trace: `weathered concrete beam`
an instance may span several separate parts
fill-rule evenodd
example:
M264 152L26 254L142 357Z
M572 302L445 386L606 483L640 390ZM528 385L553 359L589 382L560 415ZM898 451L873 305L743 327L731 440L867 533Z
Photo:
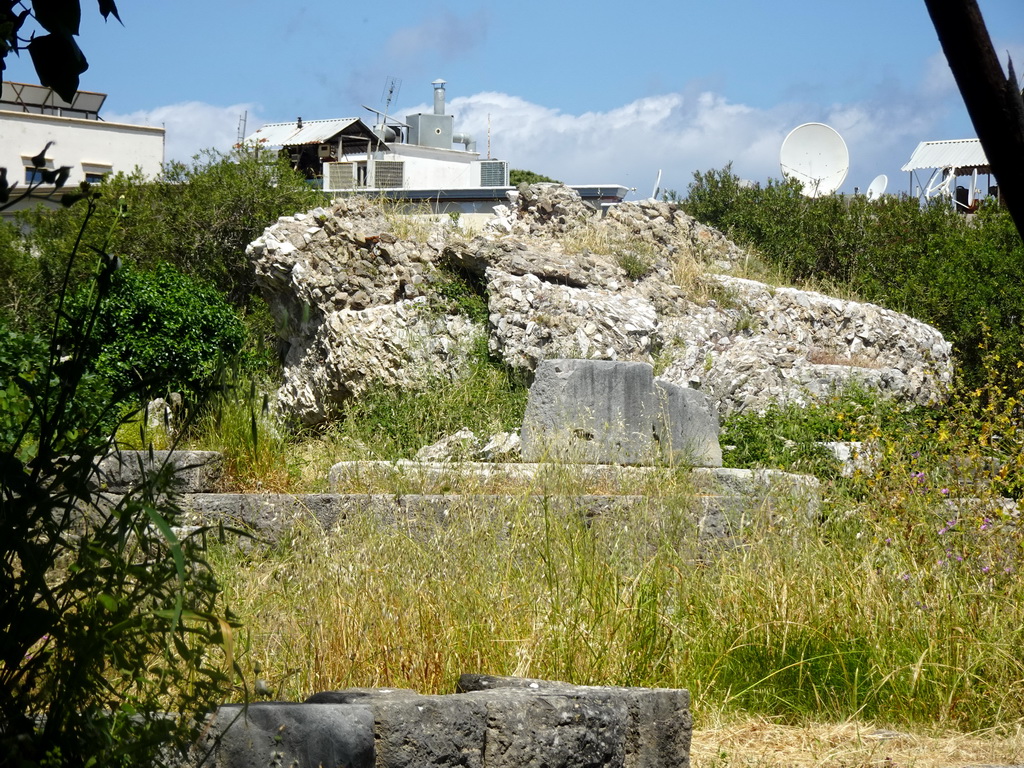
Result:
M524 766L548 766L552 768L688 768L692 729L688 690L582 686L550 681L463 674L457 694L429 696L406 690L382 689L352 689L319 693L300 704L281 702L222 706L214 715L191 764L197 768L246 768L270 765L305 767L346 765L355 768L520 768Z

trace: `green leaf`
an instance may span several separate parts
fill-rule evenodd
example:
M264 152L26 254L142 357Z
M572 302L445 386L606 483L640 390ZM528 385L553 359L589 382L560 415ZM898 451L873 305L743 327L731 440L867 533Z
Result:
M99 0L99 9L105 20L112 14L120 23L123 23L119 16L114 0Z
M118 601L112 596L105 593L101 593L96 597L96 601L100 603L107 611L112 612L117 611Z
M147 506L146 511L150 520L160 531L167 543L175 563L179 584L184 586L186 578L184 554L180 542L171 527L167 519L155 507ZM175 616L172 631L175 631L183 609L183 593L179 588L176 592L175 607Z
M79 0L32 0L33 14L37 22L48 32L64 36L73 36L78 35L80 30L81 12Z
M51 88L63 99L69 102L73 100L79 84L79 76L88 69L88 63L84 55L72 37L55 34L50 34L39 37L34 37L27 46L41 84Z

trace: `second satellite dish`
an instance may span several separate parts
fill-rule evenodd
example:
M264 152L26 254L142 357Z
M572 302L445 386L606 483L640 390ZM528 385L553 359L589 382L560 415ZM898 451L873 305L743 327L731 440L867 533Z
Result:
M781 170L786 177L802 182L804 195L812 198L832 194L845 180L849 166L849 154L845 143L839 133L829 126L821 123L806 123L792 130L783 142L780 153Z
M868 187L866 195L869 200L873 201L879 199L885 191L887 187L887 176L884 174L878 174Z

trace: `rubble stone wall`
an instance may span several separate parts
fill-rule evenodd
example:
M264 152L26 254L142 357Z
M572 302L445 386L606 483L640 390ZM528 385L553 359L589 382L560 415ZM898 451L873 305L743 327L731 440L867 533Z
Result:
M652 362L661 379L703 390L720 413L767 406L773 400L805 402L824 397L853 379L911 404L941 400L952 377L950 346L932 326L883 308L789 288L777 288L730 275L749 255L721 234L687 216L677 204L650 200L620 203L599 218L570 188L554 184L522 185L479 233L464 232L448 217L439 217L429 235L416 238L372 201L348 197L328 207L280 219L247 248L261 289L288 345L283 385L278 394L281 410L310 425L338 416L346 401L372 386L415 388L460 376L485 334L489 353L511 366L532 372L542 360L557 358ZM487 306L486 319L464 313L449 291L454 275ZM677 283L680 264L699 264L704 298Z

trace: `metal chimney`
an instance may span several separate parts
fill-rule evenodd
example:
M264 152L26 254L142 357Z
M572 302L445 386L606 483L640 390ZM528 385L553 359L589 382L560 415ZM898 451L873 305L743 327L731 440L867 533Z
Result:
M434 115L445 115L445 89L446 81L442 79L439 79L432 82L434 90Z

